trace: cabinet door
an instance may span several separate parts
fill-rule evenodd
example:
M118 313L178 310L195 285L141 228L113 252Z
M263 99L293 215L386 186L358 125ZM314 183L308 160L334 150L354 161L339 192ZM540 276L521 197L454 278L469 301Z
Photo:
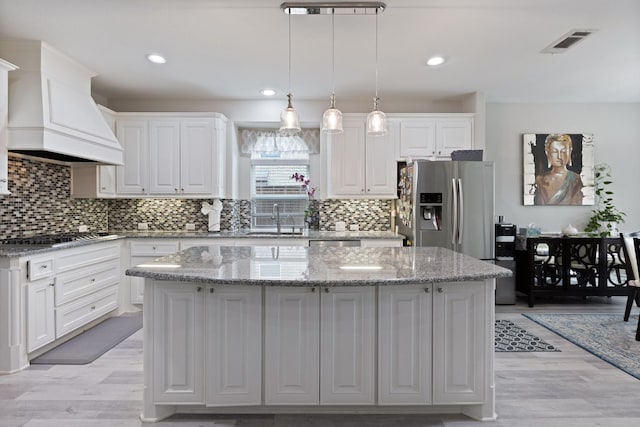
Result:
M345 405L356 404L371 405L375 403L375 306L375 287L333 287L323 289L321 299L321 313L322 325L321 329L320 370L321 374L320 385L320 403L330 405Z
M130 276L126 276L129 278L130 286L130 300L131 304L143 304L144 300L144 283L145 279L142 277ZM135 266L139 264L143 264L144 262L153 260L156 257L130 257L130 266Z
M182 193L189 194L211 194L213 183L212 171L218 167L214 164L213 149L214 147L213 120L182 120L180 124L180 189Z
M400 124L400 157L425 158L435 156L436 152L436 124L434 119L425 118L415 119L403 119Z
M98 166L98 178L99 182L98 195L100 197L111 197L115 196L116 192L116 166L108 166Z
M265 287L265 404L270 405L317 405L319 401L319 288L297 287Z
M486 359L485 345L490 342L490 335L486 326L488 322L485 317L484 308L486 303L484 282L460 282L456 283L435 284L434 300L433 341L433 366L438 368L433 371L434 380L433 399L434 404L467 403L483 403L484 399L485 380L484 376Z
M124 120L117 123L117 136L124 149L123 158L124 166L116 166L116 174L117 192L120 194L130 194L137 195L146 194L148 190L148 124L147 120Z
M27 284L27 353L35 350L55 340L54 294L55 278L50 277L34 282Z
M206 404L212 406L251 405L260 405L262 396L262 368L262 288L258 286L209 286L207 290L205 315L206 319L206 383L205 388Z
M472 149L472 118L461 118L459 119L438 119L436 125L436 137L437 157L450 158L452 151L459 150L467 150Z
M366 192L367 196L387 196L397 198L397 166L394 160L395 156L395 148L392 141L391 132L386 135L380 136L375 136L367 135L365 155L366 159ZM393 125L390 122L389 126Z
M329 196L360 195L365 195L365 126L363 120L357 119L349 120L345 119L343 125L344 132L340 134L333 134L328 136L328 166L330 171L329 182Z
M417 286L380 287L379 292L378 385L378 403L382 405L423 405L431 403L432 371L431 356L432 308L431 285L415 285Z
M176 120L152 120L149 124L149 151L150 165L149 169L150 175L149 188L151 194L181 194L180 173L180 123Z
M153 352L155 356L153 367L154 382L153 399L155 403L179 403L200 404L204 403L204 304L205 300L203 286L184 282L154 282L154 323Z

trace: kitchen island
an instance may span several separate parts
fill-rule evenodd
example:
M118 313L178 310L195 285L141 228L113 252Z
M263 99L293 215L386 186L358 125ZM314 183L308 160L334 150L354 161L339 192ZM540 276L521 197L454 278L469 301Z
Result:
M509 277L510 271L443 248L414 247L362 248L263 246L240 247L198 246L127 270L127 275L144 277L144 400L142 420L156 421L177 413L463 413L475 419L495 420L494 360L493 347L495 277Z

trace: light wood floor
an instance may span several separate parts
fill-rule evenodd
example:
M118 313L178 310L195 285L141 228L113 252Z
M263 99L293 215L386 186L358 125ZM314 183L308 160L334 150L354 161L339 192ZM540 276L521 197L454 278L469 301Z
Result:
M450 426L461 427L486 425L498 427L586 427L593 426L624 427L640 425L640 381L606 363L522 316L523 312L608 312L623 313L625 297L599 298L540 301L531 310L522 299L514 306L496 306L496 318L514 320L534 334L560 348L562 352L536 353L496 353L496 385L498 421L486 423L476 422L463 416L377 416L245 415L198 418L177 417L155 424L159 426L220 427L225 426L262 427L281 426L294 427L311 426L315 427ZM17 374L0 376L0 427L22 426L37 427L141 426L138 416L141 409L142 383L142 332L139 331L93 363L85 366L33 366Z

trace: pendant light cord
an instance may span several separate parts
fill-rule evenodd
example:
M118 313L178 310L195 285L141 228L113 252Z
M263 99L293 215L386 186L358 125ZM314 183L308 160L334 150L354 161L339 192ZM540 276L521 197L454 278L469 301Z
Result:
M291 39L291 8L289 8L288 21L288 33L289 31L288 38L288 66L288 89L289 95L291 92Z
M335 9L333 9L332 12L332 94L336 93L335 92Z
M375 92L376 100L378 97L378 10L376 7L375 26Z

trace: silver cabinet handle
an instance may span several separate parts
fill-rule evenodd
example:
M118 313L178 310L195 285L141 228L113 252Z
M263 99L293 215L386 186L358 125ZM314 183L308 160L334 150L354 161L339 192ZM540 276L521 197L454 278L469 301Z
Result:
M210 290L209 291L211 294L214 293L214 288L212 287L208 289Z
M197 292L201 292L202 291L202 287L200 286L197 287Z
M311 290L312 293L315 293L315 287L312 287Z
M437 289L438 293L442 293L444 292L443 288L440 287Z
M431 292L430 291L430 289L428 288L424 288L424 292L427 293Z
M329 288L325 288L324 291L325 289L325 293L329 293Z
M45 264L44 264L39 267L42 269L46 269L49 267Z
M91 306L91 310L95 310L96 308L96 306Z

